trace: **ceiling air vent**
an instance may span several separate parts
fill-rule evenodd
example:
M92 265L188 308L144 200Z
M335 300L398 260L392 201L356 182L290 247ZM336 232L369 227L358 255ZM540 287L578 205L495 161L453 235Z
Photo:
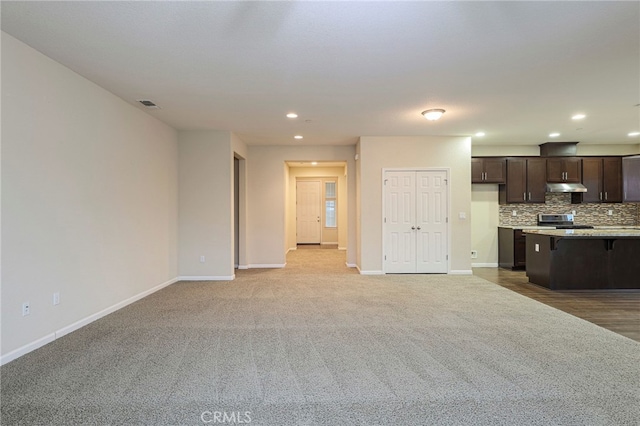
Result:
M147 108L152 109L159 109L160 107L150 100L146 100L142 99L144 100L136 100Z

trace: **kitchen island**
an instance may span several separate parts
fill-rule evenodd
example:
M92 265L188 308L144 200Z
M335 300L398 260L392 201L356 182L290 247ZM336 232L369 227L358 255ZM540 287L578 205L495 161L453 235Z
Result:
M618 229L526 230L526 274L530 282L554 290L636 289L640 289L640 229Z

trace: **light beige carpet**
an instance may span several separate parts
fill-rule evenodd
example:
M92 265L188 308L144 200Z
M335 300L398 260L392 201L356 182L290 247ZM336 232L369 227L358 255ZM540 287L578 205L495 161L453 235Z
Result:
M234 282L179 282L2 367L2 425L30 424L212 424L216 413L239 419L262 425L429 425L433 424L532 425L633 425L640 417L638 393L640 344L473 276L415 275L361 276L345 266L344 252L325 250L300 250L289 253L286 269L239 271Z

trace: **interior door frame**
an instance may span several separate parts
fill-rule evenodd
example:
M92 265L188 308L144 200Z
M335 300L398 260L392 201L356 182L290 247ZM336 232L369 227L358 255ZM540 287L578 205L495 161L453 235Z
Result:
M449 219L451 216L451 173L450 168L440 167L417 167L410 167L408 168L383 168L381 176L381 192L382 196L381 211L381 232L382 236L381 253L382 270L383 274L387 274L386 270L385 253L386 242L385 223L384 221L386 209L385 184L386 176L387 172L430 172L432 171L445 172L447 184L447 201L446 205L447 213L447 248L446 252L447 260L447 274L450 274L451 270L451 222Z

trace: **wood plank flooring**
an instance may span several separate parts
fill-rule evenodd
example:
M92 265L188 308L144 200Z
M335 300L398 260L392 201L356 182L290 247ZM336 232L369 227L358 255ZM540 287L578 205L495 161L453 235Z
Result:
M501 268L473 268L473 274L489 281L550 306L593 323L634 340L640 342L640 290L564 291L554 291L529 283L524 271L513 271Z

